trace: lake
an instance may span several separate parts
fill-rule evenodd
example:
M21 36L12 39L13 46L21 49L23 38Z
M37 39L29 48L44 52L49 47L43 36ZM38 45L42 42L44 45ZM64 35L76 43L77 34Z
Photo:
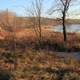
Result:
M66 25L66 31L69 32L80 32L80 24L70 24ZM63 26L61 25L57 25L55 26L51 26L51 30L52 30L56 32L62 32L63 30Z

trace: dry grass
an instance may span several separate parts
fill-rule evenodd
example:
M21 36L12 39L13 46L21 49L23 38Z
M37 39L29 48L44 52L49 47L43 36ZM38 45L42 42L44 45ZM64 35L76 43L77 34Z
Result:
M53 49L54 50L61 51L59 50L64 51L65 51L65 47L67 51L80 51L80 34L79 36L80 33L67 33L67 41L65 46L64 44L63 37L63 33L50 31L51 30L45 29L43 27L42 32L42 42L43 46L42 44L43 48L47 49L46 48L46 47L49 48ZM12 46L11 42L12 44L14 40L13 38L15 38L16 45L17 44L21 46L28 47L26 46L30 47L29 46L33 48L34 46L35 48L35 44L37 41L37 37L33 29L19 29L15 31L16 32L12 34L11 32L5 32L1 33L3 34L3 39L0 39L1 40L1 44L6 44L10 42L10 43ZM37 45L36 47L38 47Z
M14 42L12 35L12 33L7 33L6 38L4 35L4 39L1 40L1 45L4 48L0 48L0 68L3 69L7 69L13 76L16 80L80 80L80 61L77 60L73 58L69 57L65 59L64 57L60 57L56 55L57 53L53 51L59 50L58 51L62 50L64 51L65 46L63 44L63 35L62 33L58 33L50 31L46 29L45 31L43 28L42 32L43 42L43 48L41 48L40 47L42 46L36 45L37 48L38 46L41 49L36 50L36 48L34 50L35 44L37 39L36 38L35 32L31 29L23 29L21 30L16 30L15 35L16 39L15 44L16 42L16 46L15 51L11 50L10 46L13 46L13 42ZM73 51L77 48L80 50L80 45L79 47L80 42L79 37L80 39L79 33L68 33L67 35L68 39L66 45L66 49ZM9 47L8 51L4 46ZM22 48L18 48L17 46L21 47ZM13 50L13 47L12 48ZM54 50L51 50L52 49Z
M79 80L80 78L80 62L74 59L70 58L67 59L58 57L57 55L56 57L56 53L51 51L52 52L46 51L37 51L30 49L26 49L26 51L24 52L20 50L16 50L16 61L17 65L16 63L16 68L13 67L15 66L14 63L10 63L9 60L9 59L13 57L9 56L11 57L7 59L4 58L8 58L4 55L0 55L3 57L0 60L0 66L5 69L8 69L14 76L16 80L71 80L75 78L75 80ZM15 60L15 58L12 59ZM5 53L7 54L6 51ZM62 76L60 75L63 74ZM67 79L66 77L67 74ZM60 79L61 78L63 79Z

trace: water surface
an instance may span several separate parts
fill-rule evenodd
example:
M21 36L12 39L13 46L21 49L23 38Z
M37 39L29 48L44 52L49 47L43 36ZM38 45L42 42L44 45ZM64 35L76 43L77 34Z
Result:
M66 31L69 32L80 32L80 24L70 24L66 25ZM63 26L61 25L57 25L55 26L51 26L51 30L52 30L56 32L62 32L63 30Z

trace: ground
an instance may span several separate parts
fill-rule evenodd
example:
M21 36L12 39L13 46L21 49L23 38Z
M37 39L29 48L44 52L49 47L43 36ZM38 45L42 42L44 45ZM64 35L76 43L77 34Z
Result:
M15 57L10 54L12 53L10 52L11 53L8 52L4 54L4 53L3 51L1 57L0 62L0 66L3 70L3 68L10 71L10 75L11 74L13 75L13 79L14 78L17 80L80 80L80 61L77 60L72 58L68 58L66 59L62 57L56 56L56 52L48 51L41 50L37 51L30 49L26 49L25 52L24 52L20 50L16 50L16 57L14 58ZM8 55L9 55L11 56L8 56L8 59L7 56ZM16 63L15 65L15 61L16 59Z
M62 51L62 49L65 53L65 51L70 52L78 50L79 52L80 48L80 45L79 47L80 42L80 38L79 33L69 33L67 34L68 38L66 45L67 46L64 46L63 37L62 33L58 33L47 30L43 31L43 38L42 45L37 45L36 42L37 39L34 31L30 29L26 29L22 30L17 30L15 33L15 41L13 40L14 36L14 34L12 38L12 33L7 33L7 34L5 37L3 34L4 38L5 39L1 39L0 47L0 69L5 70L11 77L12 78L16 80L80 80L80 61L70 57L66 58L55 55L58 53L55 51ZM15 44L16 44L16 46L14 45ZM1 72L3 73L3 71ZM5 75L5 71L4 73ZM76 44L73 44L74 43ZM14 42L14 44L13 43Z

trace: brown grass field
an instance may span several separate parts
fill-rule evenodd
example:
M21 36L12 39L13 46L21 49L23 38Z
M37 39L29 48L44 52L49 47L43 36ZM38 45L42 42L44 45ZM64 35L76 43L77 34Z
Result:
M2 77L6 77L5 78L10 76L12 78L11 80L44 80L80 80L80 61L70 57L66 58L55 55L58 53L54 51L62 52L60 51L69 52L80 51L80 33L67 33L67 41L66 45L64 45L63 38L63 34L58 32L53 32L47 29L43 29L42 32L42 44L41 46L36 44L37 40L37 38L33 29L19 29L15 31L14 36L12 32L8 32L4 31L0 32L1 36L2 35L0 39L1 43L0 44L0 68L2 72L0 72L0 74L3 73ZM16 46L14 45L15 43L16 45ZM9 76L6 75L10 74L9 75ZM14 40L15 37L15 42ZM5 73L4 71L5 69ZM1 78L0 80L2 80Z
M71 58L69 57L65 59L65 58L57 56L56 57L56 52L50 51L46 51L44 50L38 51L30 49L25 49L27 50L23 52L23 50L16 50L16 55L15 59L14 57L11 53L10 51L10 53L6 51L5 53L5 51L1 52L0 67L2 69L6 70L7 75L8 74L11 75L12 79L13 78L12 80L14 80L14 79L17 80L80 80L80 61L76 60L77 59ZM6 76L5 75L5 74L4 72L2 77ZM7 55L9 56L7 59ZM16 59L16 63L15 65L15 61ZM7 72L8 69L9 72Z
M42 32L42 44L44 45L42 45L44 48L45 50L46 45L49 49L49 47L54 48L57 50L58 48L56 47L62 48L66 48L68 52L69 51L79 51L80 49L80 33L79 32L77 33L67 33L67 40L66 44L64 44L63 37L63 33L58 32L54 32L48 29L44 29L43 27ZM34 46L37 41L37 37L33 29L20 29L19 31L19 29L15 31L13 35L14 37L15 35L15 43L16 43L20 44L18 43L25 45L25 48L28 44L30 47L34 47L33 44ZM5 33L8 35L4 36L4 42L6 39L9 40L12 38L12 39L14 38L10 36L12 36L12 33L7 33L9 34Z

